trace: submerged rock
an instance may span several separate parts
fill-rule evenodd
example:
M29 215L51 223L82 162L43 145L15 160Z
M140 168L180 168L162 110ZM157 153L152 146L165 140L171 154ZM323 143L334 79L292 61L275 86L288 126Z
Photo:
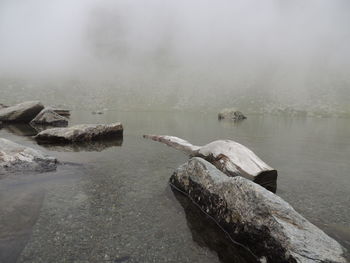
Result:
M243 120L247 118L247 117L243 115L243 113L233 108L225 108L227 109L223 109L218 115L218 119L220 120L223 119L227 119L237 121Z
M178 168L170 179L171 184L189 196L201 209L212 217L237 241L250 248L256 256L268 262L294 262L324 262L345 263L344 251L340 244L328 236L321 230L312 224L298 213L284 200L260 186L240 176L232 178L226 176L210 163L201 158L195 157Z
M27 101L29 102L24 102L13 106L0 109L0 121L5 122L23 122L28 123L45 107L38 101Z
M53 157L46 156L41 152L25 146L20 145L6 139L0 138L0 177L9 173L18 172L24 172L22 173L31 172L44 172L56 170L57 166L57 159Z
M78 125L66 128L54 128L45 130L36 135L35 138L39 143L66 143L83 142L96 140L103 139L107 139L113 137L123 137L123 127L121 123L114 123L112 124L86 124Z
M261 185L272 192L276 192L277 186L277 171L264 162L248 148L238 143L231 140L218 140L202 146L196 146L184 140L177 137L164 135L144 135L144 138L148 138L157 141L161 142L169 146L182 151L192 156L201 157L210 162L227 175L231 177L238 176L242 176L255 182Z
M58 114L51 108L45 108L29 123L36 125L42 125L61 126L67 126L68 124L68 119Z

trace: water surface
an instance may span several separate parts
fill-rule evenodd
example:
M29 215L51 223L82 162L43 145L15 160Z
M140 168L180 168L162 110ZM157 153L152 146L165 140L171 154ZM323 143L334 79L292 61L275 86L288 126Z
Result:
M248 120L238 123L223 121L219 122L215 114L170 112L126 112L108 111L102 115L94 115L86 111L73 111L70 124L83 123L99 123L121 121L125 128L123 140L115 143L96 144L65 147L47 147L38 145L32 138L36 131L19 124L0 129L0 136L41 150L50 155L57 157L62 163L56 172L28 175L12 175L0 180L0 262L209 262L254 262L240 247L233 245L220 229L181 196L175 194L168 185L168 180L174 169L189 159L184 154L161 144L143 139L142 134L150 133L174 135L186 139L195 144L202 145L217 139L233 139L249 147L266 162L279 171L277 194L293 205L295 209L346 247L350 249L350 177L350 122L346 119L289 118L262 116L248 116Z

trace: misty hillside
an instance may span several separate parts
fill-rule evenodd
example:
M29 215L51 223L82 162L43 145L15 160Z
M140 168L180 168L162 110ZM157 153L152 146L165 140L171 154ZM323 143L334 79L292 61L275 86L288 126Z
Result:
M209 111L228 106L237 106L251 112L268 113L309 111L327 115L347 116L350 111L350 50L349 19L350 3L345 0L280 1L270 0L262 2L257 0L219 1L103 1L92 0L62 1L57 2L40 0L22 1L14 0L0 2L0 73L1 97L6 97L15 102L35 97L48 103L65 104L75 108L93 108L102 103L109 108L124 109L171 110L192 110Z

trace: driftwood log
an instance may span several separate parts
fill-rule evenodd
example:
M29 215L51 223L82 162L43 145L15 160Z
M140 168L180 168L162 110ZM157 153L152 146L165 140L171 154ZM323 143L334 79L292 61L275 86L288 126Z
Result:
M208 161L220 170L230 177L241 176L251 180L258 184L275 193L277 188L277 170L274 169L261 160L256 154L246 147L232 140L218 140L202 146L197 146L193 145L187 141L177 137L164 135L143 135L143 137L166 144L167 145L183 152L193 157L200 157Z

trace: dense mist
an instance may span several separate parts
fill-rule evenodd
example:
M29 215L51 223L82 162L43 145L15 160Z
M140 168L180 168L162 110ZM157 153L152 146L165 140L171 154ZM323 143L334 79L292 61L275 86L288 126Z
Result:
M119 109L190 109L206 111L234 105L250 112L304 111L317 112L327 115L347 115L350 110L350 3L346 0L265 0L220 0L216 1L202 0L123 0L119 1L75 0L50 1L46 0L1 0L0 8L0 99L16 102L20 100L37 98L51 103L64 104L78 108L105 107Z

